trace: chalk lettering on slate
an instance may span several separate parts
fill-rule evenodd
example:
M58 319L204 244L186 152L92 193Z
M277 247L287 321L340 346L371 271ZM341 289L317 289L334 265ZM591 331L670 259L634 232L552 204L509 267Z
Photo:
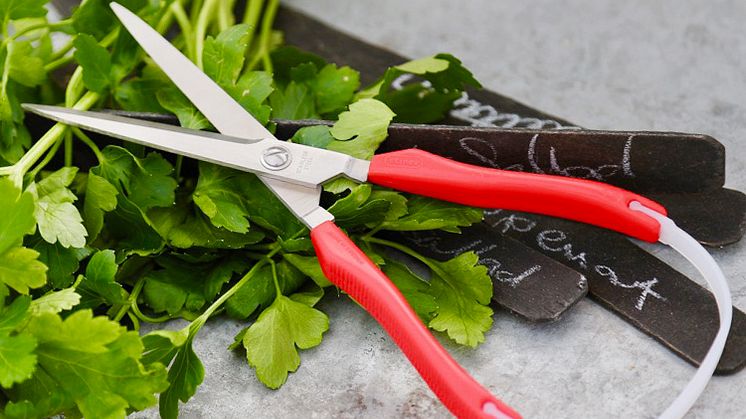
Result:
M548 252L561 253L567 261L575 262L580 267L585 270L591 269L587 263L587 252L575 250L566 233L560 230L551 229L537 231L535 240L539 248ZM606 279L614 286L625 289L639 289L640 293L637 297L635 305L636 310L642 311L648 298L651 297L663 301L668 299L652 288L659 283L658 277L645 281L635 281L631 283L623 282L612 267L600 264L596 264L591 266L595 272ZM522 233L534 233L537 222L525 217L514 214L507 215L490 224L495 228L499 228L502 234L512 230ZM503 210L488 210L489 215L499 215Z
M620 164L605 164L595 167L579 165L575 166L562 167L557 149L551 145L549 149L549 166L546 170L541 167L536 149L540 138L540 134L534 134L528 144L527 151L527 160L532 172L540 174L549 174L602 181L617 175L629 178L634 178L636 174L632 171L631 154L634 135L630 135L624 143ZM525 166L519 162L503 167L498 163L498 152L495 145L486 140L474 137L464 137L459 140L460 147L468 154L486 166L506 170L525 171Z
M547 129L563 130L580 129L580 127L563 125L557 121L550 119L541 119L529 117L522 117L513 113L506 113L498 112L493 106L480 103L479 101L470 98L467 92L463 92L461 97L453 102L453 108L449 113L451 117L468 123L472 126L512 128ZM391 83L391 87L396 90L401 90L407 82L415 81L414 75L410 74L405 74L398 77ZM418 82L428 89L433 86L428 80Z
M447 256L454 257L468 251L474 251L479 257L479 264L487 267L489 276L498 281L506 284L514 288L519 285L526 279L538 272L542 269L541 265L534 265L523 271L517 274L509 270L502 269L502 263L495 258L484 255L498 247L494 244L483 245L483 241L480 239L466 245L460 246L456 248L445 248L443 240L439 237L432 236L427 233L415 233L406 237L407 240L420 247L426 248L435 253Z
M505 113L497 111L493 106L480 103L479 101L470 98L467 92L464 92L461 97L454 102L454 108L449 112L450 116L458 120L468 123L472 126L491 127L514 128L545 129L553 129L557 130L570 129L580 129L576 126L566 126L554 120L525 117L512 113Z

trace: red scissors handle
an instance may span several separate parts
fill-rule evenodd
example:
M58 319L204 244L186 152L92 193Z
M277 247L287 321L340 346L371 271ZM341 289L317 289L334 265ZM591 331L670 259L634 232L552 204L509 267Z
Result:
M457 417L482 418L520 418L519 414L495 397L471 377L448 353L427 329L398 290L378 267L330 220L312 229L311 238L323 272L329 280L348 294L368 311L382 326L407 357L432 390L447 408Z
M407 149L373 156L368 175L369 182L403 191L467 205L486 208L496 208L544 214L582 222L617 231L648 242L658 242L660 231L659 223L647 215L629 208L630 202L635 201L666 216L665 208L651 200L625 190L599 182L556 176L516 172L480 167L458 162L418 149Z

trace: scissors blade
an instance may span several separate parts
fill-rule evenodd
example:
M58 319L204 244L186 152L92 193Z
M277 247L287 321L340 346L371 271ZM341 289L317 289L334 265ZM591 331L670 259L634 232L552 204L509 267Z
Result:
M124 7L116 3L111 3L110 6L123 25L139 44L174 83L212 124L223 134L235 137L248 138L276 138L272 134L237 102L160 34L136 15Z
M110 3L111 7L124 26L147 53L185 95L221 133L240 138L267 138L276 139L273 135L218 85L156 31L132 12L117 3ZM333 220L333 216L318 206L322 189L319 184L309 185L299 188L297 183L291 184L259 174L260 180L298 217L309 227L313 227L327 220Z
M298 186L317 189L319 184L340 175L363 181L367 175L368 163L343 154L287 142L281 142L272 138L257 140L234 137L203 131L194 130L153 122L123 117L107 113L83 111L60 107L31 104L22 104L24 109L53 120L123 140L232 168L257 174L274 185L282 183L293 185L281 190L287 190L289 205L297 202L297 206L308 213L308 200L301 202ZM288 158L285 163L273 167L272 162L278 158L278 153ZM266 158L267 150L277 152L278 146L282 151Z

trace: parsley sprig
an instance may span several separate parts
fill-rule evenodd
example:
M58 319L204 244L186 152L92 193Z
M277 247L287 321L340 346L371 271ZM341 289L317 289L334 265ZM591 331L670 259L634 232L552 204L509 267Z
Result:
M38 137L30 135L20 103L32 102L62 105L77 109L107 108L175 114L183 127L208 130L210 124L143 53L114 17L105 0L86 0L67 18L54 23L46 20L46 0L0 0L0 72L0 416L12 418L53 416L121 417L159 402L162 417L177 417L179 402L188 402L203 380L205 371L192 345L204 325L214 316L225 315L247 322L230 349L242 351L259 380L271 388L279 388L300 365L301 351L319 345L334 321L316 307L331 285L322 274L306 229L254 175L202 162L198 163L120 142L102 147L81 130L57 124ZM282 34L272 28L279 0L251 0L237 21L233 1L202 0L122 1L165 35L258 120L272 128L271 118L330 119L335 124L305 127L290 140L369 159L384 140L391 121L432 122L440 120L467 86L479 86L470 73L452 55L440 54L389 68L373 86L361 87L358 71L282 44ZM339 179L325 184L325 198L338 223L391 278L426 324L462 345L477 346L492 323L490 279L474 253L465 253L445 262L428 259L405 246L379 237L384 231L458 230L482 219L478 210ZM424 279L392 256L393 251L403 252L430 267L431 275ZM161 328L162 323L183 318L187 326L175 331ZM391 87L404 76L412 80L397 90Z

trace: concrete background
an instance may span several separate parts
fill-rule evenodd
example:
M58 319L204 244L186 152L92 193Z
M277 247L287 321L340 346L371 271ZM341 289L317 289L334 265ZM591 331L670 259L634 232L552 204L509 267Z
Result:
M344 30L414 58L444 51L459 56L485 86L581 125L598 129L669 130L708 133L727 145L727 186L746 191L746 144L741 137L746 131L746 1L552 1L428 0L357 2L338 0L286 0L286 4L303 10ZM655 417L673 400L695 369L640 332L589 300L584 300L556 324L533 325L499 311L485 344L474 350L450 347L452 353L478 380L528 418ZM185 418L302 417L449 417L445 411L377 324L348 299L326 298L319 307L331 317L331 328L318 348L302 352L302 366L278 392L263 388L242 358L225 350L242 324L221 320L208 324L197 339L196 349L206 366L206 379L194 398L181 409ZM746 371L732 376L714 378L688 418L734 418L746 416ZM730 281L736 307L746 310L746 247L743 243L713 252ZM653 252L691 276L692 270L663 248L649 247ZM157 409L133 416L157 417Z

